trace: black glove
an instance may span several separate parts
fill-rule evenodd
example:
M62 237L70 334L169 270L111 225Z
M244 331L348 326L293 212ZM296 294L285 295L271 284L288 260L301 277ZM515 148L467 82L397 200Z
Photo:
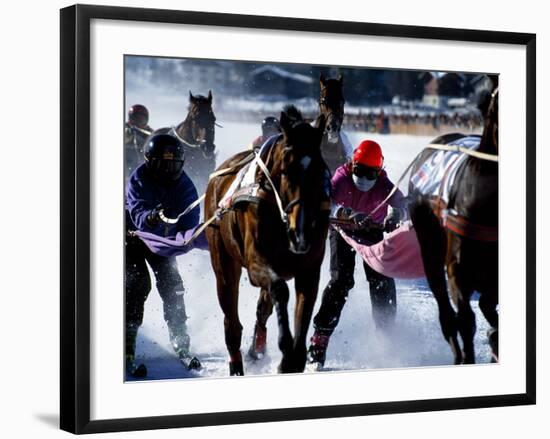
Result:
M353 221L357 226L362 227L367 225L369 221L369 219L368 215L360 212L354 212L350 215L349 219Z
M352 209L348 207L340 207L336 212L336 218L343 220L347 220L352 221L356 225L360 227L368 223L368 215L360 212L357 212Z
M151 227L158 225L161 220L160 215L160 211L162 210L162 206L163 205L159 204L147 215L146 220L147 224Z
M405 209L401 208L392 208L390 207L387 215L384 220L384 229L389 232L395 230L401 221L405 220L406 216Z

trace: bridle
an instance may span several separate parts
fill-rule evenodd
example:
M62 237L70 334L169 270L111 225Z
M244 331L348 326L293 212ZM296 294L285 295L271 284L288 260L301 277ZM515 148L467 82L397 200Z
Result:
M190 125L188 129L190 130L193 141L187 141L177 132L177 128L173 126L171 128L172 133L181 143L190 148L195 149L200 149L203 154L205 158L209 158L213 155L213 151L215 147L214 142L208 145L206 140L201 141L197 141L195 135L195 125L198 125L198 112L193 110L189 112L185 122L184 123L188 121ZM222 127L220 124L216 123L216 119L212 111L212 125L204 128L205 130L214 132L215 126ZM208 153L204 150L206 146L212 146L212 152Z
M327 123L325 129L325 134L327 134L327 130L330 125L330 120L336 120L338 123L338 131L340 130L343 122L344 116L343 108L345 101L342 97L337 103L337 110L334 105L329 105L329 101L325 96L321 96L318 101L321 114L325 116Z
M299 197L297 197L288 202L285 207L283 204L282 198L278 190L273 181L272 175L263 159L261 157L259 152L255 152L255 161L267 180L274 196L281 220L285 226L288 233L289 229L288 213L297 205L303 205L303 200ZM330 210L330 202L322 202L319 210ZM270 151L275 145L282 135L279 135L269 147ZM265 187L264 190L269 191Z

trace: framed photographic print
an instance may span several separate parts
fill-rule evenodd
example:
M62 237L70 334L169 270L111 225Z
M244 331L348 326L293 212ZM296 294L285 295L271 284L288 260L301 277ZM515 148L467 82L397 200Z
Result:
M77 5L61 10L61 428L74 433L85 433L535 404L535 34L193 12Z

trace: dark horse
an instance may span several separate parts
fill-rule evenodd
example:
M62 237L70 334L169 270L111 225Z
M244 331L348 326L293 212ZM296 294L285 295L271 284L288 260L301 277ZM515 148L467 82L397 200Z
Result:
M221 216L218 223L207 229L212 265L216 276L218 299L224 314L225 341L230 357L230 375L243 375L243 362L240 350L242 329L238 314L239 282L243 266L247 271L251 284L261 288L256 326L261 326L265 331L265 324L274 304L277 313L279 332L278 344L283 356L278 370L282 373L303 372L306 359L306 337L317 293L328 228L329 200L329 175L319 147L325 127L324 116L319 116L316 128L305 122L300 112L290 105L280 114L282 133L271 146L264 149L259 153L269 173L258 168L255 175L257 195L233 206ZM235 174L243 166L239 165L231 172L212 179L207 188L205 203L205 216L209 218L219 212L218 204L235 178ZM295 278L296 304L294 316L294 337L290 331L288 310L289 292L286 281ZM251 152L247 151L234 156L221 165L221 169L239 164ZM275 200L279 195L280 205Z
M475 363L474 336L476 329L475 316L470 305L470 298L474 291L480 292L479 307L491 327L488 334L494 362L498 360L498 163L469 155L458 167L456 176L450 187L447 206L441 206L439 200L430 199L414 191L411 184L409 191L411 195L410 214L419 240L427 280L438 304L440 324L444 338L451 346L455 364ZM480 105L484 120L484 128L477 151L495 156L498 152L498 96L497 79L493 79L493 90ZM442 136L434 140L433 144L448 144L465 136L456 133ZM416 169L434 154L434 150L426 149L415 164ZM452 299L457 311L453 309L448 295L446 274ZM449 216L442 220L441 212L446 212ZM462 350L458 340L458 333L462 340Z
M186 159L185 168L187 173L194 183L200 195L206 188L209 176L215 170L215 145L214 143L216 118L213 111L212 106L213 97L210 90L207 97L200 95L195 96L189 91L189 109L186 119L175 128L176 133L185 145L185 153Z
M341 75L336 79L326 79L321 73L320 78L320 93L319 104L320 114L324 115L327 122L321 145L321 150L324 159L332 174L341 165L347 161L346 150L346 145L347 139L343 139L344 135L341 130L344 114L344 110L345 100L343 94L343 78Z

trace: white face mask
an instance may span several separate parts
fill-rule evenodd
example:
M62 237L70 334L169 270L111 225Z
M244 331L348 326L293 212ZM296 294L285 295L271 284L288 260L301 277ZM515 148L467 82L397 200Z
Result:
M364 177L357 177L356 175L352 174L352 178L354 183L358 190L365 192L369 191L375 185L376 181L376 179L372 180L370 180Z

